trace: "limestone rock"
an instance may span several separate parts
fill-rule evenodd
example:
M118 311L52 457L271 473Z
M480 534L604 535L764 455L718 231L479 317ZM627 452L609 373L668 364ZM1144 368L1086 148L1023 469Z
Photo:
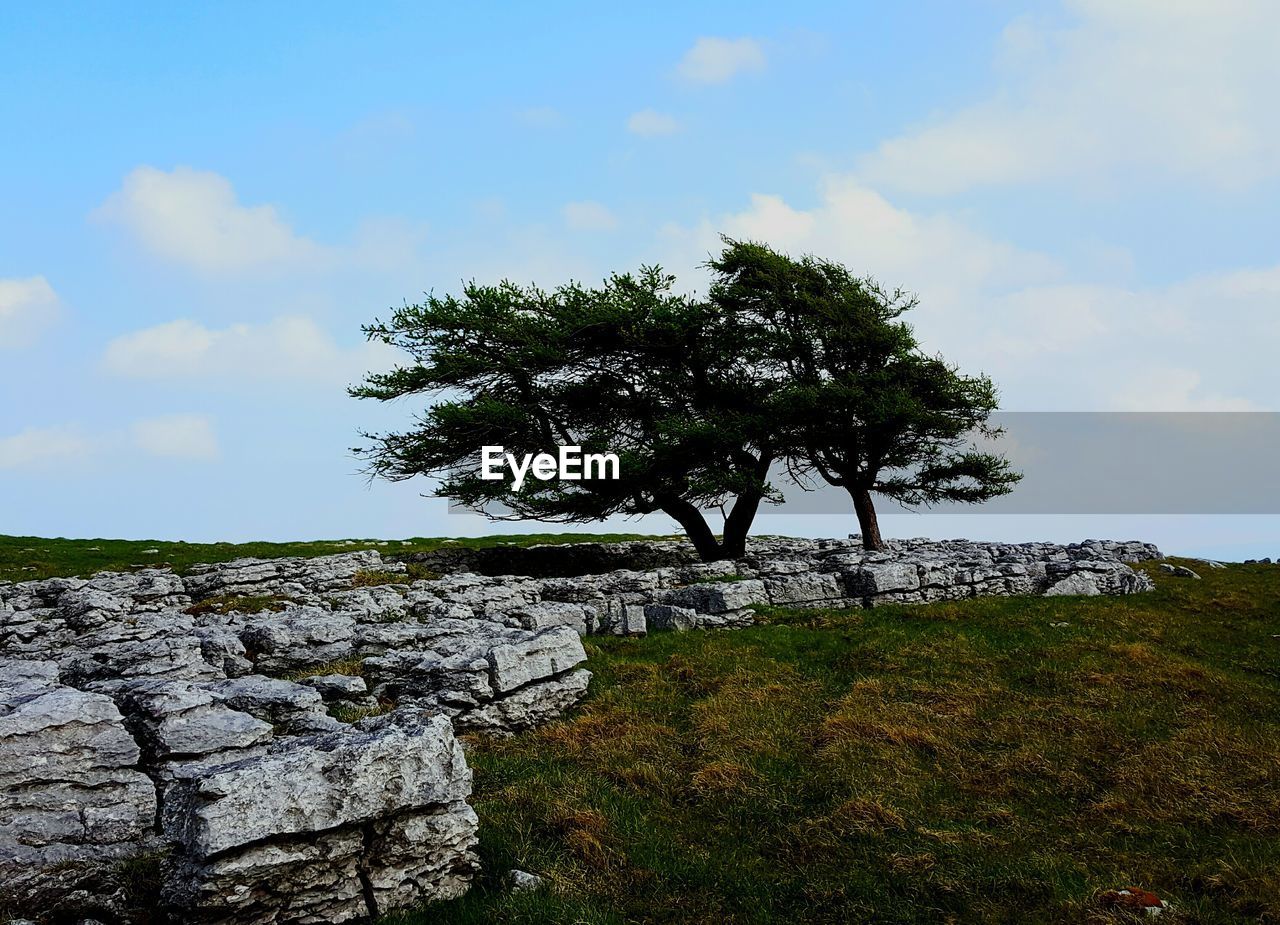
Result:
M167 795L161 818L165 838L178 847L164 887L171 901L192 911L192 921L228 923L287 922L344 922L429 900L459 895L475 869L476 817L466 804L472 777L447 718L403 710L330 736L287 739L265 755L211 769L176 782Z
M888 592L907 591L918 589L920 585L919 571L916 565L910 562L866 563L844 577L848 595L855 597L867 597Z
M314 688L325 702L358 701L363 700L369 692L364 677L336 674L327 674L304 678L301 683Z
M544 879L538 875L517 869L513 869L508 872L507 879L510 889L514 892L523 892L536 890L542 887L544 883Z
M35 662L0 659L0 905L52 909L104 866L135 852L147 842L157 807L154 784L136 768L141 754L112 699L100 694L74 690L59 683L56 665L51 661Z
M1097 596L1101 593L1094 579L1086 572L1075 572L1057 581L1044 591L1044 596Z
M763 579L770 603L777 605L830 601L843 597L843 592L833 575L809 572L808 573L777 575Z
M204 685L207 691L225 705L258 718L284 734L303 734L332 731L341 725L327 714L320 692L311 686L257 675L252 675Z
M694 610L700 614L716 614L740 610L755 604L769 603L763 580L753 579L734 582L715 582L696 584L668 591L660 602Z
M699 614L691 608L665 604L651 604L644 607L644 612L647 622L657 629L667 629L681 631L691 630L697 627L699 622Z
M195 565L186 573L185 582L189 594L196 600L222 595L248 596L259 595L276 595L312 600L323 594L351 590L358 571L380 571L405 572L404 564L384 562L378 552L373 549L310 558L296 557L272 559L254 559L244 558L222 563Z
M436 634L429 650L410 651L394 650L366 659L362 667L377 696L401 704L409 703L438 708L453 716L458 728L505 732L501 724L509 720L522 729L541 718L549 718L571 705L586 691L585 679L569 676L587 657L575 630L563 625L535 632L481 621L452 621L450 634ZM502 708L503 701L514 698L508 707Z
M239 635L256 669L261 672L277 673L306 668L352 656L356 622L350 613L328 611L318 607L290 607L282 612L259 614L244 618L245 624Z
M192 682L148 679L103 681L95 685L96 690L109 694L127 717L129 727L144 746L149 764L178 761L248 748L270 740L273 733L271 724L230 706L210 692Z

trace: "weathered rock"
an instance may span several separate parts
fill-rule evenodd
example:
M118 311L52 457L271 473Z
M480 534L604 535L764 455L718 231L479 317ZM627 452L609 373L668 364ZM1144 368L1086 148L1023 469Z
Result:
M544 884L544 879L538 875L517 869L513 869L508 872L507 879L510 889L514 892L525 892L540 889Z
M195 626L193 633L199 641L201 654L206 662L229 677L236 677L252 673L254 666L248 657L246 648L238 635L229 627L222 625Z
M402 704L415 704L440 709L453 717L457 728L503 732L525 727L556 714L577 701L586 690L586 680L572 671L586 659L579 635L572 628L560 626L534 632L480 621L452 621L451 634L434 636L431 649L414 651L391 650L365 660L362 669L378 698Z
M331 612L318 607L290 607L282 612L257 614L243 618L245 624L238 634L257 671L272 673L292 671L348 658L353 654L356 623L352 615L344 612Z
M763 580L771 604L783 605L803 603L827 602L843 598L843 592L833 575L813 572L775 575Z
M741 581L701 583L665 592L660 603L689 608L701 614L717 614L741 610L755 604L769 603L763 580L753 579Z
M1055 582L1044 591L1044 596L1096 596L1101 593L1093 577L1088 572L1075 572Z
M920 588L919 568L912 562L884 562L882 563L868 563L845 575L845 584L848 595L852 597L868 597L893 592L911 591ZM974 577L971 569L969 576L970 584Z
M62 651L56 654L64 681L75 686L83 686L93 681L117 678L140 677L174 680L203 680L224 677L223 672L205 660L200 639L195 634L192 618L179 612L146 612L107 624L77 638Z
M665 629L681 631L691 630L698 626L699 616L697 612L691 608L665 604L651 604L644 607L644 614L648 623L657 629Z
M137 768L140 752L114 703L104 695L75 690L59 683L56 664L51 662L0 660L0 907L54 909L104 867L146 846L156 810L155 787Z
M228 562L192 566L185 577L186 590L195 600L224 595L242 596L275 595L310 601L323 594L351 590L357 572L405 572L404 564L384 562L378 552L373 549L311 558L296 557L273 559L239 559Z
M1199 580L1200 576L1190 568L1166 562L1167 563L1160 563L1160 571L1179 577L1193 578Z
M350 613L359 622L384 623L407 619L411 603L406 598L408 587L401 585L379 585L359 588L329 595L327 601L333 609Z
M368 692L367 684L362 677L337 674L328 674L303 678L301 683L314 688L325 702L356 701L364 699Z
M143 746L149 765L171 762L236 751L267 742L274 735L271 724L230 706L209 691L192 682L147 679L98 682L94 689L110 695L126 717L128 726Z
M523 628L533 630L543 629L554 626L569 626L581 635L586 635L590 629L594 627L597 612L595 608L583 604L547 601L531 604L520 604L507 611L507 615L515 618Z
M586 694L592 673L584 669L577 669L556 677L534 682L506 695L460 714L454 722L462 729L502 735L535 727L555 718L580 701Z
M177 849L165 885L166 894L196 922L241 923L280 922L345 922L432 899L459 895L475 869L476 816L466 804L472 777L446 717L402 711L329 736L285 740L267 754L180 778L168 792L161 818L163 833Z
M221 702L232 708L259 718L281 733L294 735L332 731L341 725L327 714L321 694L313 687L288 681L256 675L251 675L205 685L205 689Z

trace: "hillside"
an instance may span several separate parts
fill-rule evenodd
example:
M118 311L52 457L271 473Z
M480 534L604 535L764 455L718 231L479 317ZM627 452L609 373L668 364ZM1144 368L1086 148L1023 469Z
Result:
M1092 922L1138 921L1112 904L1116 888L1141 887L1172 902L1163 922L1280 922L1280 565L1214 567L1187 561L1203 579L1171 576L1150 563L1138 567L1155 579L1155 591L1118 596L984 597L923 605L844 610L764 607L740 611L747 628L582 639L592 677L585 701L560 718L505 739L480 737L456 716L474 773L483 872L464 898L385 920L390 925L439 923ZM190 565L248 555L317 555L363 548L431 552L451 541L215 545L0 537L3 576L63 575L165 562L186 573L187 591L203 599L217 591L208 571ZM146 858L113 874L140 908L153 908L160 869ZM506 878L513 868L545 878L541 889L515 893ZM566 541L583 537L530 536L461 541L476 545ZM333 579L348 597L364 594L358 572ZM356 665L355 672L377 681L377 658ZM333 615L307 610L299 632ZM581 592L596 578L551 580ZM503 579L487 579L488 594L506 590ZM380 614L365 633L389 629ZM365 577L399 581L390 571ZM277 618L245 612L248 622Z
M471 744L485 875L469 896L402 923L558 922L1035 922L1128 921L1108 906L1104 891L1134 885L1154 891L1174 904L1164 921L1280 922L1280 567L1261 565L1199 568L1203 581L1153 574L1157 592L1121 598L1014 598L848 612L770 611L754 629L591 640L587 647L595 676L589 699L571 718L508 740ZM512 867L544 875L553 887L513 894L501 880Z

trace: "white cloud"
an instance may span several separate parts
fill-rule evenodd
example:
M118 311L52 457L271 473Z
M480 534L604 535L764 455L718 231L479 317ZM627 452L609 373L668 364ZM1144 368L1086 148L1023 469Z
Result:
M120 224L135 236L145 248L160 257L205 273L214 274L314 265L333 255L329 249L295 233L272 205L241 205L230 182L219 174L180 166L169 173L147 165L130 172L119 189L93 214L96 218Z
M135 421L130 429L134 445L148 454L159 457L198 460L216 459L220 451L211 420L205 415L186 413L175 413Z
M859 272L876 276L887 284L938 290L1051 280L1060 272L1053 261L1042 255L1018 249L980 233L944 213L919 215L891 204L887 199L848 176L832 175L821 181L818 204L809 210L794 207L777 195L751 194L750 208L702 223L698 251L716 248L716 231L733 237L764 241L791 253L813 253L845 262Z
M617 219L609 209L601 203L593 201L570 202L563 207L562 212L566 225L571 229L577 231L609 231L617 227Z
M633 113L627 120L627 130L634 134L647 137L673 134L681 130L681 123L672 116L649 109L645 109Z
M700 37L685 54L677 66L676 72L683 79L691 83L710 84L724 84L740 73L761 70L766 66L765 54L757 41L747 37L732 39L720 37Z
M309 318L284 316L262 324L238 324L215 330L185 318L117 337L108 344L103 359L103 369L118 376L140 379L249 381L274 380L354 382L369 370L386 368L395 351L381 344L362 344L353 348L342 348Z
M59 301L53 289L42 275L26 278L0 279L0 348L22 347L30 344L47 325L55 318L59 311Z
M1274 309L1280 294L1280 266L1184 279L1167 286L1138 288L1064 280L1064 270L1047 257L995 239L946 212L919 213L902 208L849 176L828 176L814 206L802 209L775 195L754 194L747 209L706 219L693 228L668 228L672 258L662 262L682 278L699 275L682 259L719 250L717 232L764 242L793 254L814 253L919 294L920 306L908 315L926 349L941 351L964 370L990 373L1003 392L1005 407L1022 410L1243 410L1273 407L1280 390L1280 369L1274 361L1275 344L1280 343L1280 317Z
M90 451L90 443L73 428L47 428L41 429L29 428L15 435L0 438L0 469L16 469L43 466L50 464L81 459Z
M1262 410L1259 405L1248 399L1205 391L1202 374L1193 369L1144 364L1142 368L1130 374L1117 384L1112 409L1122 411L1160 411L1233 412Z
M1223 0L1217 3L1162 0L1069 0L1074 20L1069 26L1043 25L1033 19L1017 19L1005 32L999 64L1001 83L990 97L887 140L861 162L860 176L877 185L924 194L947 194L983 185L1016 184L1065 177L1093 181L1115 170L1187 177L1234 188L1280 173L1280 122L1274 118L1273 88L1280 84L1280 56L1275 54L1275 36L1280 33L1280 6L1268 0Z

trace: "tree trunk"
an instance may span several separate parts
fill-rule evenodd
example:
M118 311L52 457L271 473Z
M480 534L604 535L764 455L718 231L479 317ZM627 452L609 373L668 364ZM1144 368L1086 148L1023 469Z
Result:
M722 547L699 510L692 504L682 499L672 499L660 505L661 509L679 523L702 560L708 562L726 558Z
M880 533L877 516L869 490L860 488L849 488L855 512L859 523L862 540L864 548L870 550L884 550L884 543Z
M760 492L749 492L738 496L724 523L721 558L735 559L744 556L746 539L763 496Z

